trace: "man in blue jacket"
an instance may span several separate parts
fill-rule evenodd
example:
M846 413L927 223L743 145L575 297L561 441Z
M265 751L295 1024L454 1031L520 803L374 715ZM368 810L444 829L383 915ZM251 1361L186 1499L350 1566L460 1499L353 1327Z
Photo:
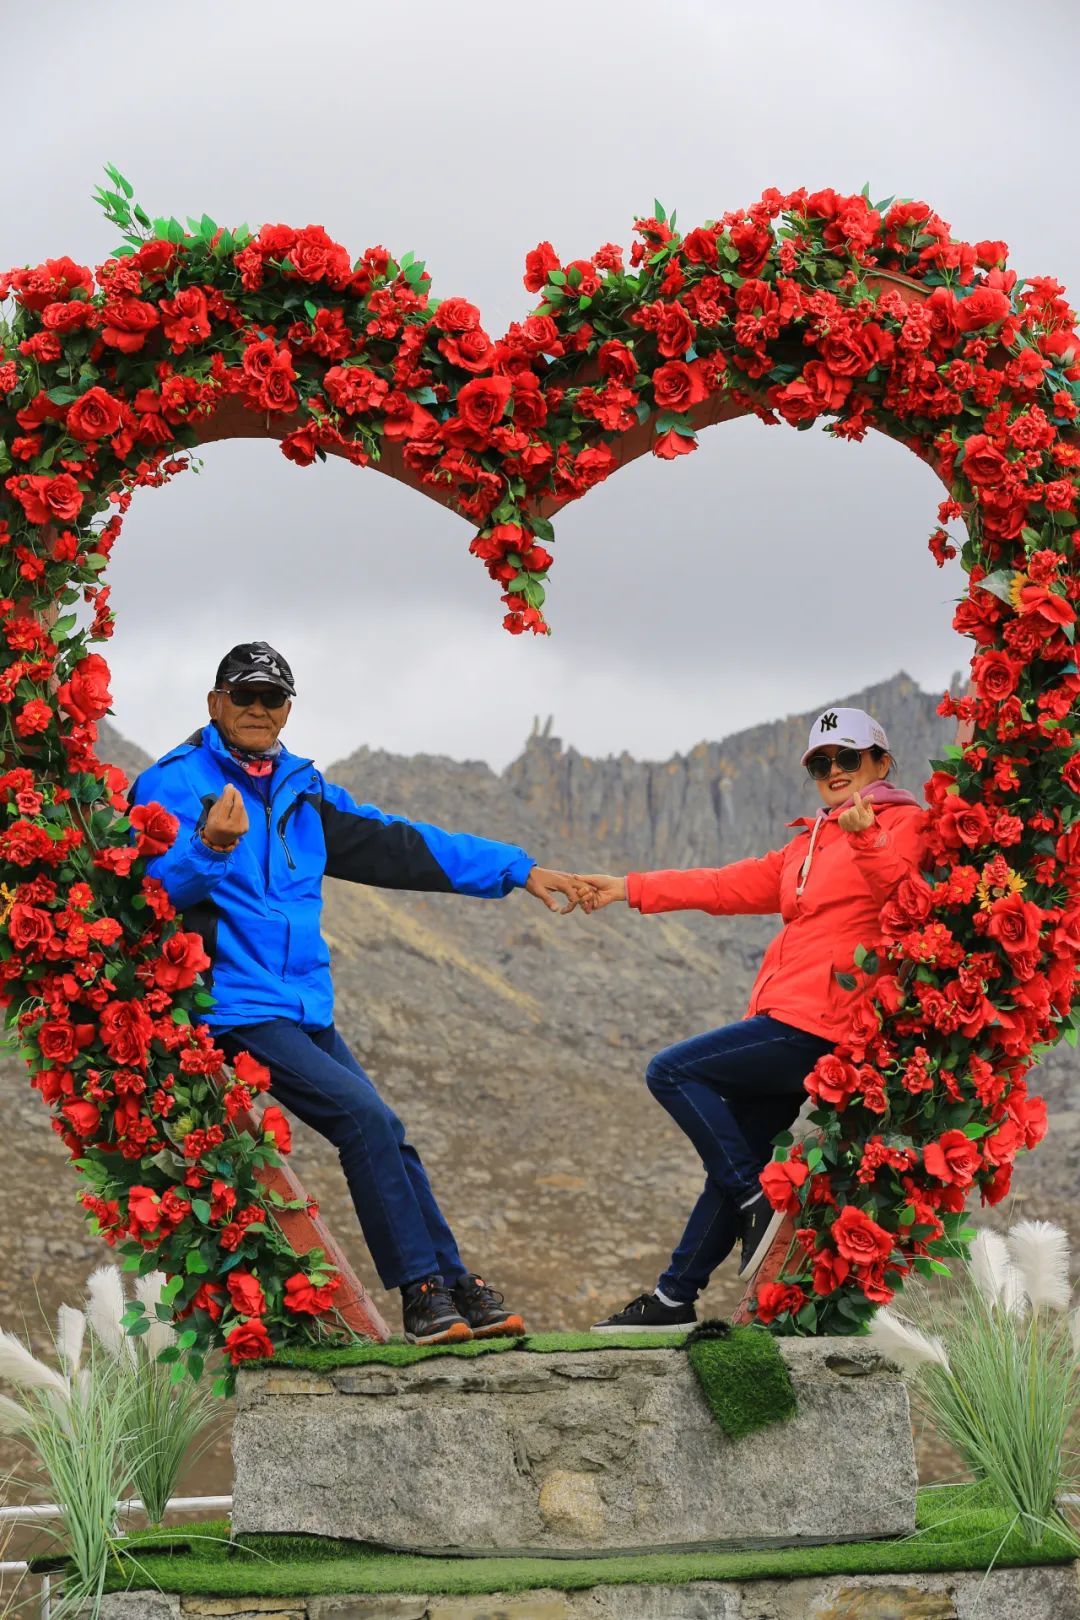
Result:
M520 887L559 911L553 892L563 895L572 911L580 886L570 874L540 868L521 848L465 834L454 834L355 802L344 789L327 781L310 760L291 755L278 740L296 691L290 665L264 642L238 644L222 659L208 702L210 723L141 774L131 790L133 803L161 802L181 823L170 851L149 863L189 928L201 934L212 964L213 1006L206 1019L228 1057L244 1049L270 1069L272 1095L337 1146L360 1223L382 1284L402 1291L405 1335L411 1342L428 1343L524 1331L522 1318L506 1309L501 1295L466 1269L415 1148L334 1026L329 951L320 929L323 875L384 887L499 898Z

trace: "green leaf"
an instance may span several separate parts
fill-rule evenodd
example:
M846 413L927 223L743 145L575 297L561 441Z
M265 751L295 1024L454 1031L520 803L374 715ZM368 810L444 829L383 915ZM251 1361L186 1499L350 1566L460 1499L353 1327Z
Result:
M841 988L847 991L853 991L857 989L857 980L854 975L846 972L834 971L834 977Z
M185 1262L185 1270L188 1275L206 1275L209 1268L200 1251L196 1248L188 1251Z
M861 970L867 956L867 950L863 945L859 944L855 948L853 955L855 966Z
M191 1203L192 1212L203 1225L209 1225L211 1218L211 1207L209 1202L204 1199L194 1198Z

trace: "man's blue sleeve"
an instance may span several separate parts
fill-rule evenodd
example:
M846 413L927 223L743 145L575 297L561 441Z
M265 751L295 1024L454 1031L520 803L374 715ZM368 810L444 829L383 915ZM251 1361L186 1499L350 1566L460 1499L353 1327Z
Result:
M132 805L158 802L179 820L180 826L174 844L163 854L147 861L147 873L161 881L172 904L179 910L184 910L208 899L231 865L232 854L213 850L203 842L199 830L207 808L200 804L169 802L161 790L161 772L152 767L140 775L130 789L129 800Z
M325 782L321 810L327 852L326 875L378 887L457 893L488 898L501 897L526 883L535 861L522 848L468 834L452 833L431 825L388 814L371 805L356 803L344 788Z

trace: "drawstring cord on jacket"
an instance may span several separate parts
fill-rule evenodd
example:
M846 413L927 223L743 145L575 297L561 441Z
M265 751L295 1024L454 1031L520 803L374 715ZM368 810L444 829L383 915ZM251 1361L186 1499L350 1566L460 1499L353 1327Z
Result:
M809 848L799 873L796 889L796 898L800 897L806 885L810 872L819 831L828 815L828 810L820 809L817 814L811 833Z

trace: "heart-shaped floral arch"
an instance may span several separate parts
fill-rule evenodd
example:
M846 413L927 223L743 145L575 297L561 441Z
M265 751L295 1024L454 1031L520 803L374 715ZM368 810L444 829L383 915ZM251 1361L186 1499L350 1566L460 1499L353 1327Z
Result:
M0 330L0 714L4 737L0 976L7 1017L55 1124L87 1182L82 1203L131 1268L164 1267L192 1371L221 1343L234 1362L314 1331L333 1302L334 1276L291 1250L258 1179L285 1141L280 1115L261 1138L233 1128L267 1078L253 1062L226 1076L204 1025L203 952L144 867L172 838L176 822L158 806L125 813L124 777L95 758L96 722L109 710L108 665L87 647L112 632L104 569L134 489L167 481L210 438L269 435L301 466L329 452L383 469L472 521L471 549L502 588L508 630L542 632L552 513L646 449L666 460L693 451L700 426L748 413L859 440L873 426L915 450L947 484L929 547L939 564L956 553L942 524L962 520L969 589L953 623L975 642L970 696L942 702L971 738L935 765L927 790L927 870L905 882L882 914L883 951L861 952L842 976L855 1008L849 1037L809 1077L821 1139L780 1152L764 1176L770 1198L799 1222L785 1271L758 1290L757 1315L783 1332L852 1332L914 1270L929 1272L964 1239L964 1202L973 1187L992 1203L1006 1193L1015 1156L1045 1132L1045 1108L1024 1083L1038 1051L1077 1032L1071 1010L1080 940L1080 752L1073 730L1080 680L1074 658L1080 345L1062 287L1047 278L1018 281L1001 242L960 243L925 203L780 191L682 235L661 210L638 222L629 268L614 245L564 265L546 242L528 254L525 284L541 301L495 343L466 299L433 300L422 263L373 247L355 261L319 227L222 230L211 221L150 220L113 169L100 199L125 241L95 273L63 257L0 277L14 308Z

